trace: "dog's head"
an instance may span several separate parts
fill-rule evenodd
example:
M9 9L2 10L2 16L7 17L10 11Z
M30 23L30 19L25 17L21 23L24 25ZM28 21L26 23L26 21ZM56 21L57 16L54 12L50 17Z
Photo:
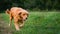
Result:
M28 18L29 13L27 11L23 11L19 13L19 17L24 21Z

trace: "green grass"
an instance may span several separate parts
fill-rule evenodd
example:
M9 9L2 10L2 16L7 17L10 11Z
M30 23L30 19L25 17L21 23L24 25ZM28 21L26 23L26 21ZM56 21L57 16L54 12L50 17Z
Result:
M26 22L25 20L25 24L23 28L19 31L14 31L13 34L60 34L60 13L58 12L30 12L29 15L28 19L27 20ZM7 14L3 13L1 13L2 17L1 18L8 23L9 22L9 18ZM15 29L13 23L12 25L12 29L16 30Z

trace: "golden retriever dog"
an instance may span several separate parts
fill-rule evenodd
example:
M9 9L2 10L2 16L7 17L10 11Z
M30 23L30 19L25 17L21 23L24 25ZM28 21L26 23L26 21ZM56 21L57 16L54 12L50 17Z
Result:
M25 10L21 8L17 7L13 7L9 10L8 8L6 11L7 15L8 13L10 18L9 27L11 25L12 21L12 19L14 19L14 23L16 30L20 30L20 26L21 28L24 24L24 22L28 17L28 13L29 15L28 11Z

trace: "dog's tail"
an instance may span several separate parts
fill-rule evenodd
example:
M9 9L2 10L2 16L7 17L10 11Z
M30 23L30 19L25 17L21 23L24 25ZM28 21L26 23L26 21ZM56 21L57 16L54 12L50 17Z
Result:
M6 11L6 14L10 14L10 10L8 8Z

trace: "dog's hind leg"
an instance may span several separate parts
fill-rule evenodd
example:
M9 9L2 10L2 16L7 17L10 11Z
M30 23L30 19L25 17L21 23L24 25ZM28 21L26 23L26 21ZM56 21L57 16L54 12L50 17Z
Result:
M12 21L13 17L11 15L10 18L9 26L11 26Z

